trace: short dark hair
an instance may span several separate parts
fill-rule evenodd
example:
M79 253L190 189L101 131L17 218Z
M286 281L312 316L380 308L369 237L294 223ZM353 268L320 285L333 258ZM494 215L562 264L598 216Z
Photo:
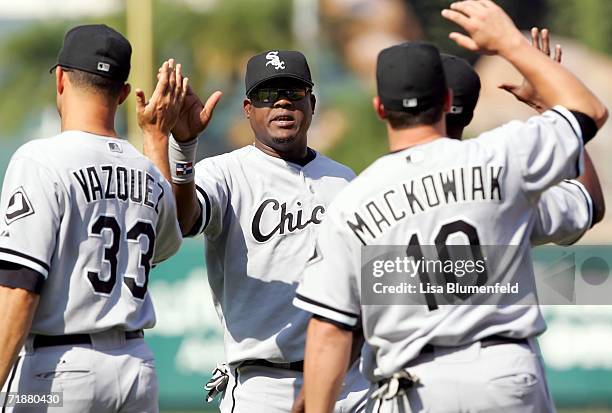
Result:
M68 73L71 83L76 87L84 89L113 98L113 99L118 97L124 84L122 81L101 76L91 73L75 69L63 69Z
M392 129L402 129L424 125L432 125L438 122L444 113L443 105L436 105L428 109L421 111L413 111L409 110L399 111L393 111L387 110L387 119Z

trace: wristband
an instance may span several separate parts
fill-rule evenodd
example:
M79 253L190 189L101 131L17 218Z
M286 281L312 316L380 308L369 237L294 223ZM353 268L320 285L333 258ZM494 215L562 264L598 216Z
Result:
M180 184L188 183L193 181L195 176L194 166L198 140L197 137L185 142L177 142L171 134L168 143L168 154L172 179L173 183Z

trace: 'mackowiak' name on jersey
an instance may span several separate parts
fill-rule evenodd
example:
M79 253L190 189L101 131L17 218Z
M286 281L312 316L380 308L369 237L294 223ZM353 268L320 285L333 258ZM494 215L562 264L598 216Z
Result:
M430 174L390 186L387 191L381 193L364 205L359 212L354 212L354 220L348 219L346 223L350 229L363 245L367 245L364 235L371 239L375 239L397 223L410 215L415 215L445 205L472 202L502 202L502 191L500 179L503 170L502 166L488 166L459 167L435 174Z

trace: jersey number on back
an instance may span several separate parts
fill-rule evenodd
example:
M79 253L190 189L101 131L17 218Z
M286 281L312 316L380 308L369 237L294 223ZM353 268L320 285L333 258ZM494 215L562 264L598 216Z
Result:
M480 240L476 228L472 225L462 220L458 220L443 225L434 239L434 242L439 260L445 262L451 259L451 255L447 243L449 237L454 234L462 234L467 238L471 253L474 260L483 260L483 254L480 247ZM406 255L417 261L425 259L418 236L415 232L410 238L406 251ZM438 306L432 293L426 293L425 298L429 311L437 310ZM444 280L448 283L457 283L457 276L452 272L443 271ZM426 272L419 271L419 281L423 284L428 284L430 281L430 275ZM476 285L482 285L486 284L487 278L486 270L477 277ZM467 299L471 294L456 294L456 296L462 299Z
M100 271L87 270L87 277L96 293L104 295L109 295L113 289L117 281L117 271L121 237L121 228L115 217L100 215L91 227L90 236L101 237L104 230L110 231L112 238L111 244L104 249L103 262L107 263L109 267L110 276L102 277ZM123 281L134 297L138 299L144 299L147 289L150 268L154 250L155 242L155 231L151 223L144 221L138 221L127 233L127 242L140 244L140 237L145 236L148 241L148 246L145 251L141 251L139 262L139 268L144 269L145 280L143 285L139 286L136 282L136 276L130 277L124 277Z

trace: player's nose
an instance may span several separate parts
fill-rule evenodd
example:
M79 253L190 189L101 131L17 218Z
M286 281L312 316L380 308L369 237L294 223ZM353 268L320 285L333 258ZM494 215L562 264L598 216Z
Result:
M273 108L292 108L293 106L293 102L287 98L283 96L282 96L278 98L278 99L274 104Z

